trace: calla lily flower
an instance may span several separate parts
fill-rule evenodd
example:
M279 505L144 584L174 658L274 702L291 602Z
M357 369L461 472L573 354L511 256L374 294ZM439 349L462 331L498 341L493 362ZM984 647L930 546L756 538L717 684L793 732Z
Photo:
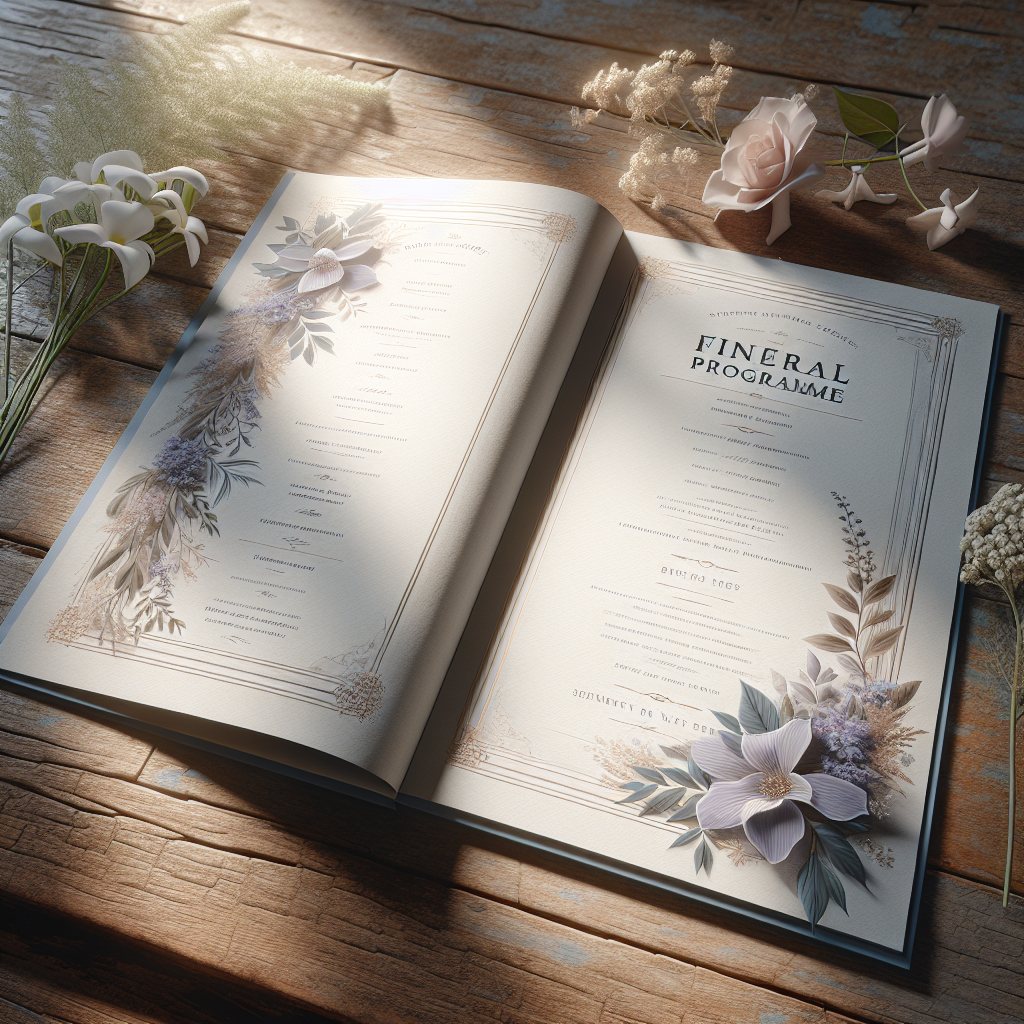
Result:
M978 198L980 189L976 189L972 195L962 202L955 205L956 197L948 187L940 196L943 206L930 209L907 219L906 223L913 228L927 231L926 239L929 250L934 250L962 233L978 220Z
M143 203L111 200L101 204L99 223L73 225L56 229L55 234L71 244L92 244L112 250L120 261L125 281L125 290L132 288L146 276L155 258L152 248L140 238L152 230L154 226L154 215Z
M200 254L199 239L208 244L208 237L205 226L201 220L188 214L178 193L170 189L160 190L146 206L157 219L167 219L172 225L172 232L183 235L191 266L195 266Z
M958 115L955 107L946 94L939 97L931 96L922 112L921 127L925 137L902 151L904 167L923 161L928 171L938 170L941 156L966 154L971 151L962 143L971 124L962 115Z
M12 237L16 247L39 256L58 267L62 265L63 258L59 248L53 239L43 231L33 227L29 218L17 212L0 225L0 253L5 252Z
M184 166L178 166L153 174L145 174L140 156L132 151L114 151L102 155L92 162L75 163L74 172L76 179L91 185L99 184L101 176L105 184L115 188L126 185L133 189L143 202L149 202L161 188L167 188L174 180L180 180L191 186L201 197L206 195L209 186L206 178L200 171Z
M819 190L816 195L834 202L842 202L845 209L849 211L855 203L862 200L881 204L891 204L898 198L897 194L875 194L863 175L864 167L856 165L851 168L852 175L850 183L842 190Z
M713 780L708 792L695 806L700 828L714 829L729 828L741 825L747 838L769 863L775 864L784 860L804 835L806 822L798 803L808 804L830 820L849 820L867 813L867 796L864 790L850 782L823 773L797 774L795 770L812 739L811 723L805 719L794 719L777 730L760 734L744 734L740 741L740 754L735 753L719 736L693 741L691 751L694 760Z

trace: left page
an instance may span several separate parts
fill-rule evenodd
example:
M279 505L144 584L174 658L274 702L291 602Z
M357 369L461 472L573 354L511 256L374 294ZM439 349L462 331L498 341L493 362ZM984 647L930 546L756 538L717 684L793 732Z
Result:
M560 189L498 182L355 179L296 174L279 191L188 346L180 348L9 620L0 650L0 668L7 673L181 716L176 722L211 722L343 759L397 789L622 230L615 219L590 199Z

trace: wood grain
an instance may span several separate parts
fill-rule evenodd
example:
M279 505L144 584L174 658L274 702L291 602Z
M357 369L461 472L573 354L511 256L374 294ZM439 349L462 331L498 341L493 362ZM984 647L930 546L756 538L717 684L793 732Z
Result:
M917 956L910 975L830 954L827 960L799 942L704 911L694 904L406 810L390 812L20 697L0 694L0 887L10 894L0 913L41 906L69 917L0 929L0 1017L16 1021L198 1020L242 1006L238 1019L507 1021L864 1021L1009 1023L1024 1018L1024 908L998 906L1005 824L1007 707L992 652L1004 606L977 596L971 601L956 682ZM139 291L80 332L0 480L0 606L5 613L53 540L231 253L287 167L368 176L411 174L537 181L583 191L609 207L627 227L1000 303L1011 315L986 471L988 492L1005 480L1024 480L1024 364L1022 103L1007 83L1021 80L1022 23L1012 2L870 4L852 0L645 4L642 17L602 0L564 4L417 0L416 6L379 0L258 0L237 38L333 73L391 83L391 116L356 123L332 112L253 141L227 163L203 165L215 188L198 211L211 227L211 243L195 269L179 253L161 263ZM567 110L585 80L613 59L632 67L668 46L701 48L711 35L737 44L737 72L726 101L731 124L763 94L785 95L812 79L876 91L913 119L929 93L947 90L972 121L971 154L924 181L925 190L982 188L984 212L980 225L935 254L902 225L909 204L845 211L804 194L794 199L794 230L766 248L767 215L713 217L698 200L711 157L670 194L671 209L658 216L625 200L615 186L635 148L623 119L606 114L582 131L572 129ZM128 33L159 33L205 5L173 0L9 0L0 9L0 92L18 90L36 111L52 97L60 59L94 68L117 51ZM37 291L22 320L16 359L27 360L40 336L44 301ZM834 110L826 94L817 103L825 156L838 155ZM1013 884L1024 892L1024 835L1019 835ZM140 973L137 985L118 976L121 961ZM878 189L896 184L883 170Z
M830 953L827 961L808 952L805 945L744 922L742 926L691 903L408 810L389 811L165 742L144 755L142 739L25 698L8 697L25 732L40 746L14 753L9 736L0 732L0 785L7 797L0 812L0 879L6 890L153 945L328 1010L344 1012L376 998L362 986L394 985L393 1019L406 1019L413 1005L428 1019L480 1019L480 986L490 1000L537 1020L589 1019L584 1011L619 985L635 1020L658 1020L656 999L646 1017L637 987L669 994L678 1016L693 1010L695 1019L745 1021L763 1013L791 1013L794 1020L820 1020L825 1008L863 1020L1008 1022L1024 1011L1024 904L1002 911L994 890L942 873L930 874L912 985L906 974ZM137 751L114 769L103 768L100 758L123 747ZM717 995L697 984L714 974L732 979ZM778 1004L767 990L790 992L799 999Z

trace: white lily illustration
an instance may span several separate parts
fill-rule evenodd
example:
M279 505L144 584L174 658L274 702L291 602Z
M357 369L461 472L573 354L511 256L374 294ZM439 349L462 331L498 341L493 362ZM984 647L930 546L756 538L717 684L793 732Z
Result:
M695 806L700 828L721 829L742 825L748 840L773 865L787 857L806 830L805 818L797 803L809 805L830 820L849 820L867 813L867 796L864 790L849 782L821 772L798 774L796 769L812 739L811 723L805 719L794 719L777 730L759 734L744 734L740 741L740 752L736 753L718 736L695 740L692 745L692 758L713 780L708 792Z

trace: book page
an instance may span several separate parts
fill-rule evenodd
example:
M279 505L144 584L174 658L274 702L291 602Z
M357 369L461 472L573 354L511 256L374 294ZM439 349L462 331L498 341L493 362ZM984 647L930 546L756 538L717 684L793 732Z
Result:
M346 760L396 787L405 770L622 229L595 202L564 190L508 183L336 178L298 174L288 183L189 345L161 381L7 625L0 665L7 672L280 739Z
M417 761L405 787L408 793L683 883L692 890L826 928L892 950L904 948L957 590L958 546L970 498L997 312L992 306L678 242L627 234L640 260L631 296L542 523L440 772Z

